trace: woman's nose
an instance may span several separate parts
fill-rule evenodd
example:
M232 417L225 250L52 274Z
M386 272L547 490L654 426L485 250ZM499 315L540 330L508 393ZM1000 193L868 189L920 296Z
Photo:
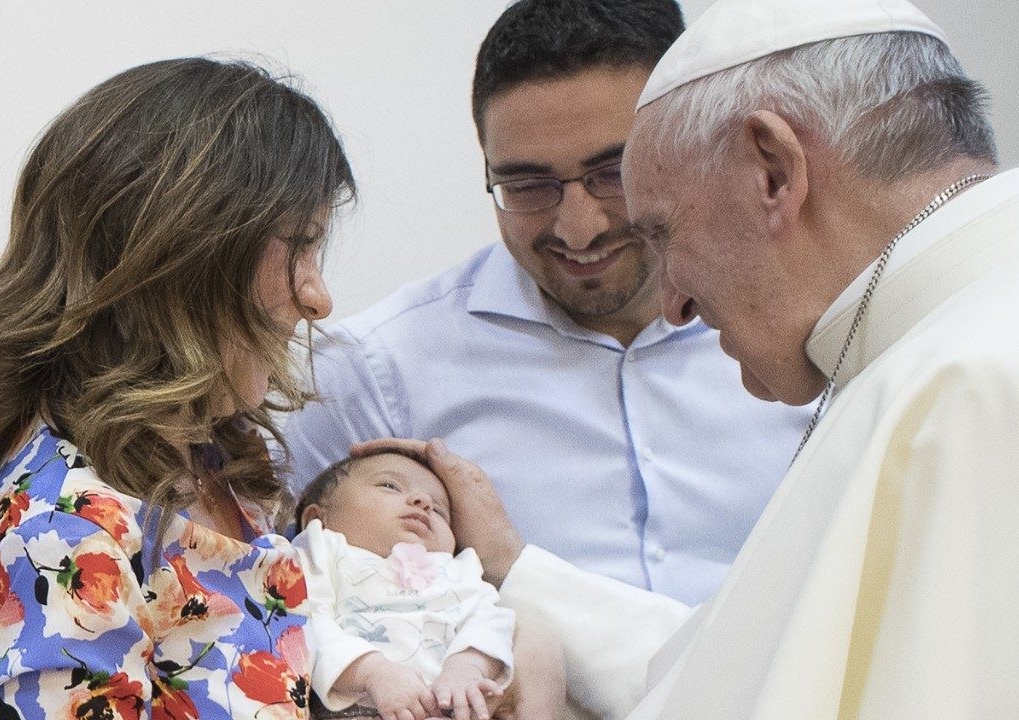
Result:
M298 296L301 306L302 315L310 320L322 320L330 314L333 306L330 294L320 270L316 267L304 280L299 289Z

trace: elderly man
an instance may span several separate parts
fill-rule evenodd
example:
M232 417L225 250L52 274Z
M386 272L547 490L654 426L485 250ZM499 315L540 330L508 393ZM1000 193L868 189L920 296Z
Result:
M676 326L663 320L653 250L629 228L620 172L621 154L633 122L633 107L652 69L684 27L676 0L524 0L512 4L492 26L478 53L473 88L474 115L487 166L487 182L503 239L439 276L407 286L374 307L327 327L328 336L316 344L316 382L323 398L289 420L285 433L293 452L295 490L346 454L351 442L379 437L444 437L453 449L484 464L522 535L581 567L690 603L701 602L714 592L788 465L809 418L809 411L756 400L741 388L738 365L720 350L717 334L697 318Z
M996 174L995 149L979 86L965 77L936 26L905 0L720 0L670 48L645 87L623 164L629 213L662 255L665 315L675 323L696 314L721 331L721 346L740 361L745 385L757 396L803 404L820 393L829 403L716 595L682 625L680 608L583 573L514 537L479 472L433 443L426 453L451 486L461 541L474 544L509 604L547 617L564 639L575 676L573 689L608 716L621 717L643 695L631 717L744 720L848 720L1015 717L1019 697L1019 328L1006 320L1019 303L1019 171ZM595 652L625 642L628 668ZM649 686L637 692L647 670Z

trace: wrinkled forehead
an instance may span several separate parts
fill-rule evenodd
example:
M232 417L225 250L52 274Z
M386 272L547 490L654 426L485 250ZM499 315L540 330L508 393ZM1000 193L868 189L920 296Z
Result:
M645 174L650 168L660 172L664 161L671 159L665 157L667 150L662 128L664 119L660 110L661 103L657 102L637 110L627 137L623 158L624 172L627 165L634 169L640 169Z
M647 129L648 123L635 123L634 128L627 140L622 159L622 173L626 203L631 222L649 222L665 213L664 203L666 196L668 168L659 151L655 133Z

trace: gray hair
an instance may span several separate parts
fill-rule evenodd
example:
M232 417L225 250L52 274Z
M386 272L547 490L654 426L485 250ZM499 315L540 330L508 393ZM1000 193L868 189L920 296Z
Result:
M942 41L921 33L893 32L827 40L783 51L691 81L640 111L634 133L653 144L661 160L667 163L678 156L690 156L704 175L721 169L731 139L746 117L756 110L772 110L800 131L807 131L835 151L840 160L866 177L888 182L938 167L960 154L997 163L994 135L986 114L987 93L980 84L966 77L957 60Z

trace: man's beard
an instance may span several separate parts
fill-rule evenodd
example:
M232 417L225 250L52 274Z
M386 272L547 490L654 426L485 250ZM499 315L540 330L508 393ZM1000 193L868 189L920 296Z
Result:
M644 289L648 282L654 282L651 278L654 269L642 244L621 250L626 253L635 253L636 264L627 274L620 274L614 267L606 274L582 280L578 283L559 282L557 277L548 278L549 287L541 289L572 318L601 318L621 311ZM593 250L615 241L621 233L613 233L596 239L589 247ZM535 241L535 251L539 252L548 244L563 244L561 240L549 238ZM633 263L629 258L618 258L617 262ZM607 281L613 285L606 286Z

